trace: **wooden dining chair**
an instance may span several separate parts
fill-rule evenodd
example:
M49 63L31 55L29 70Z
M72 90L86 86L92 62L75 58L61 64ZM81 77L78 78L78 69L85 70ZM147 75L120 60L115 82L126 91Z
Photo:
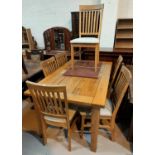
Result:
M80 8L79 17L79 38L74 39L70 41L71 45L71 58L72 70L74 67L74 48L78 47L79 48L94 48L95 50L95 71L97 71L97 66L99 62L99 47L100 39L99 41L101 30L102 24L103 6L104 8L103 4L99 5L80 5L79 10Z
M51 126L60 127L66 129L68 129L68 150L71 151L71 135L72 131L71 126L73 122L74 117L76 112L74 110L70 110L68 107L67 95L66 88L65 86L47 86L28 81L26 81L26 83L33 99L34 105L35 103L35 108L37 111L39 115L41 123L41 126L43 138L43 143L46 144L47 142L47 137L46 133L47 127L53 125Z
M58 67L60 67L66 63L67 61L67 57L66 52L61 52L63 53L59 53L55 55L56 62Z
M127 68L123 65L116 80L114 84L113 91L110 95L110 98L107 98L106 101L105 107L100 109L100 121L99 128L103 128L108 129L111 133L111 139L114 140L115 126L115 122L116 116L122 101L125 94L128 88L130 81L132 77L130 72L128 68ZM90 125L88 125L84 122L88 119L90 120L90 115L86 115L86 113L82 112L81 114L82 118L81 125L81 136L83 137L84 128L86 127L90 127Z
M57 63L54 57L52 57L48 59L41 62L41 67L43 71L45 78L47 76L57 69L58 65L57 67Z

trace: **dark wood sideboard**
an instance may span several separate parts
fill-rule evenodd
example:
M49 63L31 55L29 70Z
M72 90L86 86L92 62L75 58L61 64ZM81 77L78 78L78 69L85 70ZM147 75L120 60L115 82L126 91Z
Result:
M72 28L72 39L78 38L79 36L79 12L71 12Z
M48 50L63 50L70 51L70 47L71 33L67 28L61 27L53 27L51 28L50 28L44 31L43 35L44 39L45 49Z

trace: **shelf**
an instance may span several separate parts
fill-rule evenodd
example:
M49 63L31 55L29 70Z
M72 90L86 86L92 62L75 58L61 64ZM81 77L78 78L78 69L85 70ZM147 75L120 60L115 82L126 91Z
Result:
M133 49L131 48L116 48L112 51L116 52L125 53L123 52L128 53L133 53Z
M133 29L133 20L131 19L126 19L128 20L124 19L119 19L117 25L117 29Z
M133 34L132 30L124 30L126 31L122 30L124 31L120 30L122 31L118 30L116 35L116 39L124 39L122 38L128 39L132 39L133 38Z
M130 48L128 49L133 48L133 41L131 40L118 40L120 41L116 41L115 46L115 48Z
M118 25L117 29L133 29L133 25L123 24L122 25Z

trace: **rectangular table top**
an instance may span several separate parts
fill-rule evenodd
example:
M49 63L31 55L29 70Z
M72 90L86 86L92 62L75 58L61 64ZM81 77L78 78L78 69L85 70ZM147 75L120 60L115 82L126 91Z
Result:
M71 67L71 63L70 61L66 63L66 64L59 68L54 72L49 75L39 82L40 84L51 85L64 85L66 86L67 94L68 101L74 103L86 105L91 105L103 107L105 104L106 97L108 89L108 87L110 76L112 66L112 62L109 62L103 61L100 70L98 79L88 78L81 77L65 76L63 75L66 70ZM30 96L30 92L28 90L23 93L27 96Z

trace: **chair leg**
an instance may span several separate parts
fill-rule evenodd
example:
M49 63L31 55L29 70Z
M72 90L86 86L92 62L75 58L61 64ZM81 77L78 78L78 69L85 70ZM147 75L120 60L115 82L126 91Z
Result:
M79 49L79 59L81 62L81 46Z
M41 119L42 130L43 140L43 144L46 145L47 143L47 137L46 133L47 127L46 122L45 124L44 120Z
M115 141L115 129L112 129L111 134L111 140L114 141Z
M74 68L74 48L72 44L71 45L71 66L73 70Z
M95 47L95 73L97 70L97 64L98 58L97 53L98 55L97 51L97 47Z
M99 63L99 44L97 47L97 66Z
M72 132L70 127L68 130L68 150L71 151L71 134Z
M81 134L80 135L82 139L83 137L84 127L85 117L86 116L82 116L81 119L82 119L81 122Z
M79 59L81 62L81 53L79 53ZM81 52L81 51L80 50L80 52Z

